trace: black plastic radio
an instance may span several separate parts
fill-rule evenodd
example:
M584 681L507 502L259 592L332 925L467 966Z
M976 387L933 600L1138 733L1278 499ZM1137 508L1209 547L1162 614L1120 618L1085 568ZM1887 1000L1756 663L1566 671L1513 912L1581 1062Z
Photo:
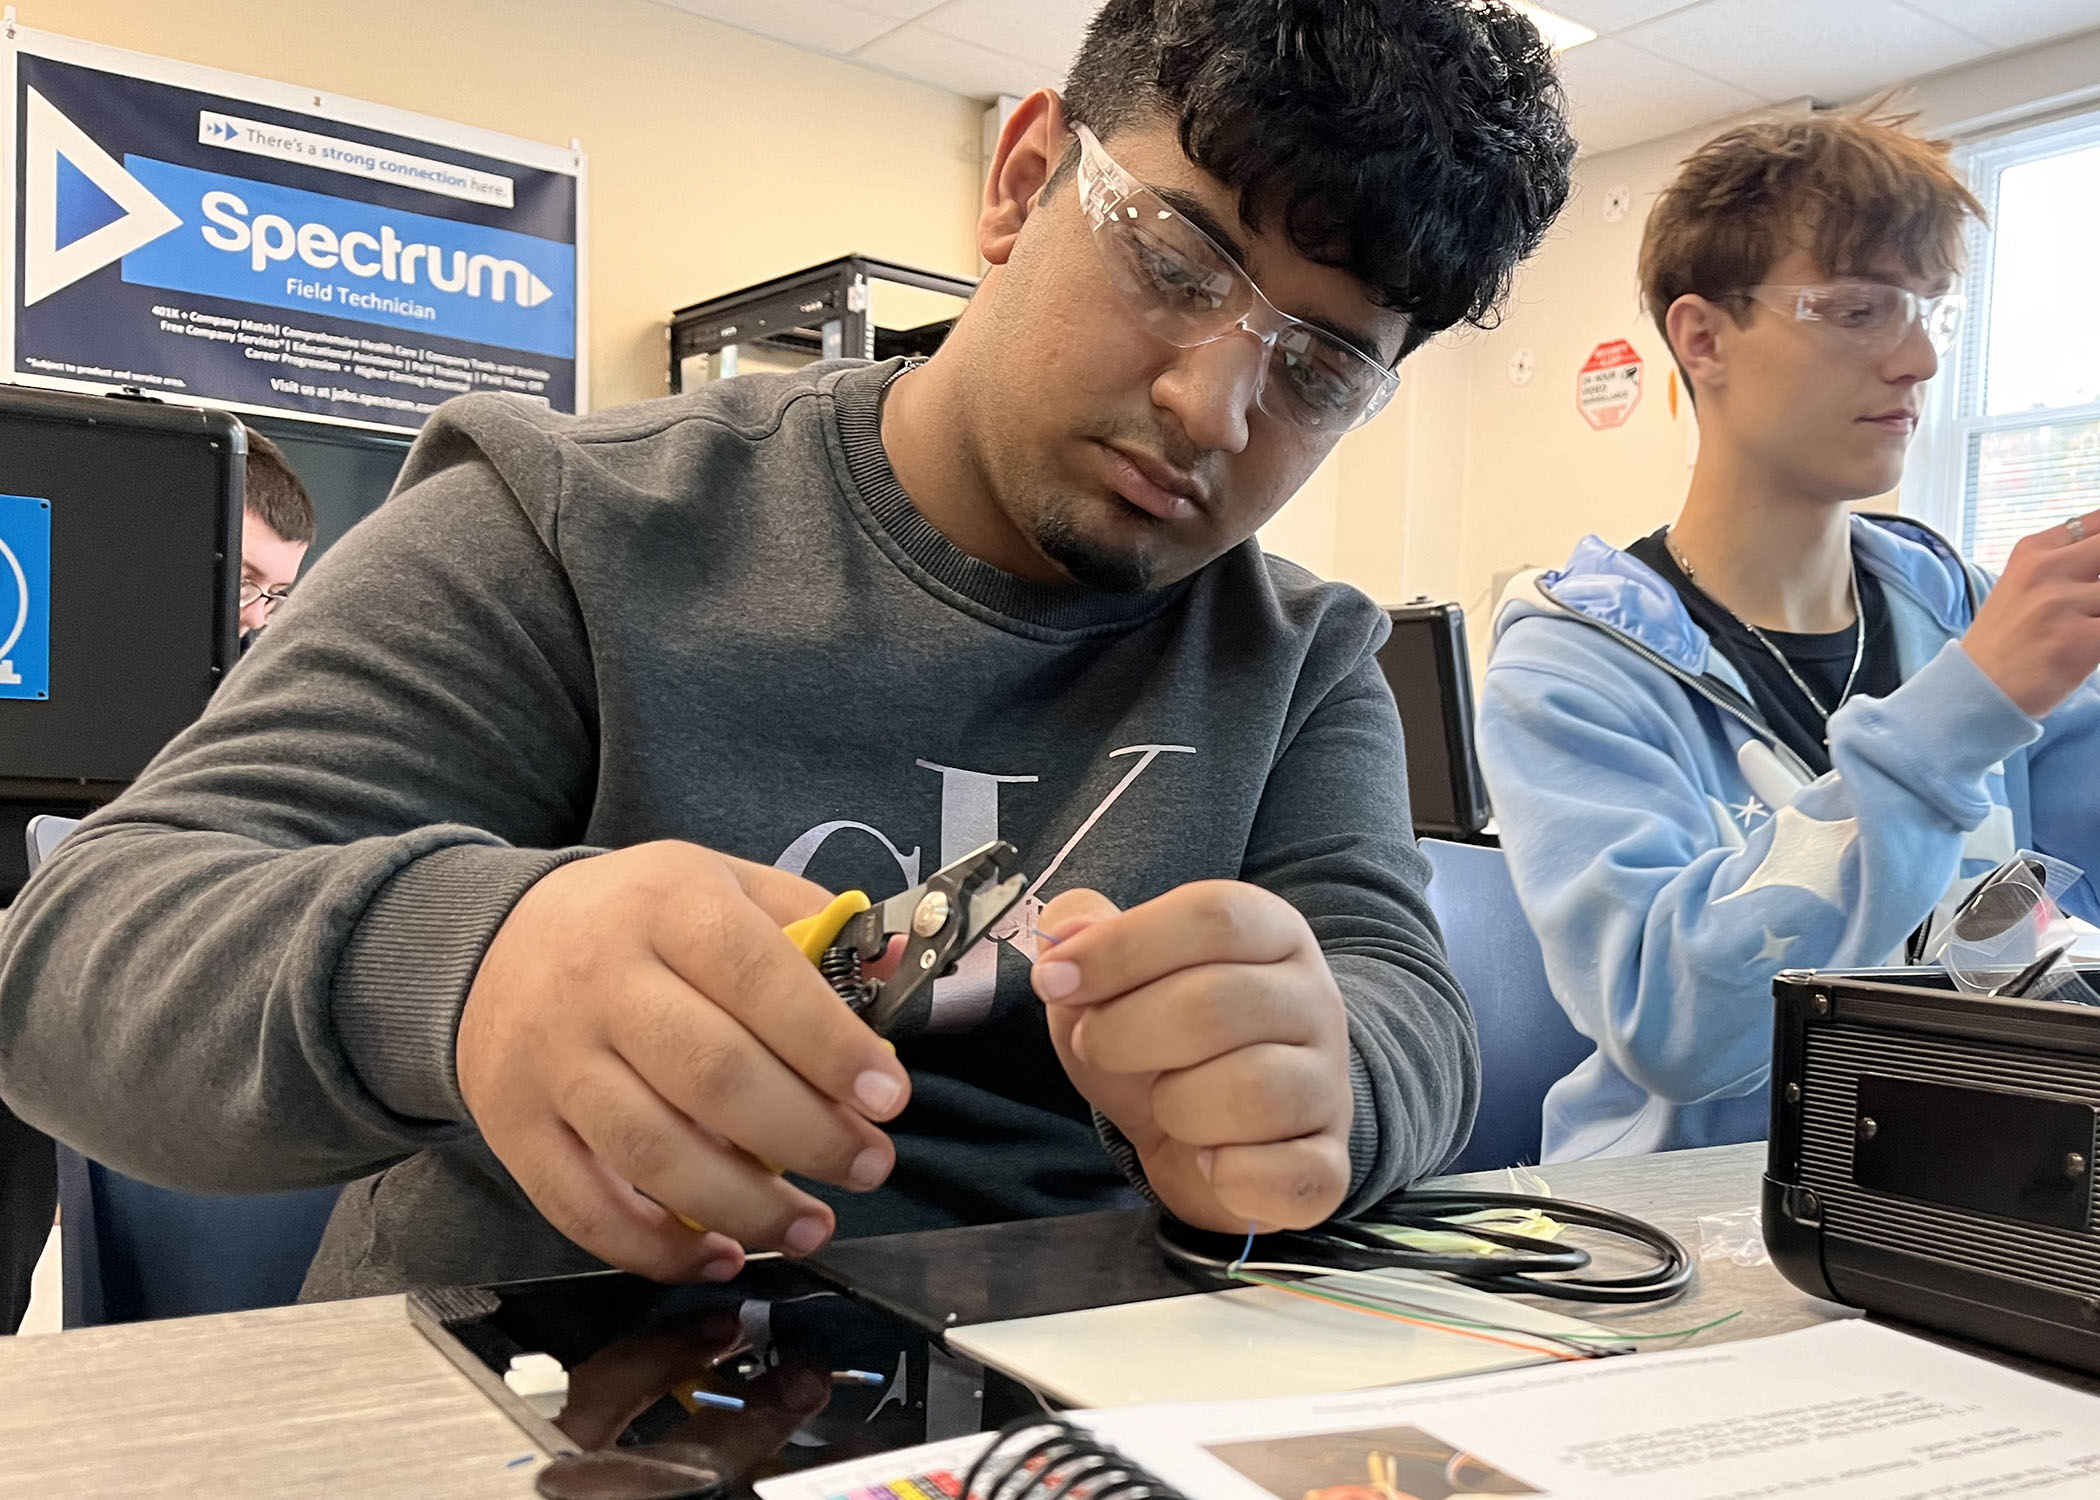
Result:
M1770 1143L1763 1207L1764 1233L1774 1261L1790 1282L1815 1296L2100 1374L2100 1233L2093 1222L2096 1119L2100 1119L2100 1008L1956 993L1938 970L1889 970L1850 974L1789 972L1778 978Z

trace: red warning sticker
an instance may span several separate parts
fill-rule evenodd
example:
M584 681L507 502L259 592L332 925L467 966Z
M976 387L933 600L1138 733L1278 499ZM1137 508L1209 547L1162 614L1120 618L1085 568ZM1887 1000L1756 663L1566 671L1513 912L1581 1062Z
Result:
M1641 400L1643 360L1628 341L1616 340L1597 345L1579 371L1577 402L1582 417L1595 430L1621 427Z

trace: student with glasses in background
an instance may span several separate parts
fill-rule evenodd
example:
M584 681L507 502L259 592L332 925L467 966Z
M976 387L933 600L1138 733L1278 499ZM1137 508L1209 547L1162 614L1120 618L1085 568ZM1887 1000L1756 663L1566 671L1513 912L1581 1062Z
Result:
M345 1191L307 1286L316 1295L551 1274L610 1262L662 1278L727 1278L750 1247L809 1253L834 1235L1041 1216L1153 1196L1207 1227L1305 1225L1374 1200L1448 1160L1467 1134L1478 1082L1472 1023L1433 930L1407 808L1399 721L1373 656L1388 627L1371 600L1263 555L1253 538L1346 433L1389 401L1402 357L1443 328L1488 317L1566 199L1573 148L1549 51L1529 21L1496 0L1111 0L1092 24L1065 91L1025 99L1002 132L979 216L984 282L947 342L924 364L827 363L575 420L488 395L448 403L426 427L389 502L328 552L194 730L57 855L0 932L0 1090L25 1116L123 1171L194 1189L267 1189L381 1173ZM888 1049L780 932L848 887L886 895L995 836L1015 842L1035 883L1017 924L934 990L933 1030Z
M316 533L314 508L310 496L278 445L255 429L247 428L239 624L244 650L288 596Z
M1879 965L1911 959L1972 883L2027 846L2100 871L2100 691L2100 514L2072 518L2022 542L1994 582L1923 525L1850 508L1895 488L1932 379L1955 339L1963 232L1981 208L1949 167L1946 149L1872 113L1749 124L1698 150L1653 207L1640 260L1643 298L1693 394L1701 446L1677 521L1621 549L1590 537L1562 569L1518 581L1501 612L1483 693L1479 747L1519 895L1541 943L1555 995L1598 1050L1549 1093L1544 1129L1549 1160L1756 1140L1766 1131L1774 975L1781 969ZM2064 900L2078 916L2100 917L2090 876Z

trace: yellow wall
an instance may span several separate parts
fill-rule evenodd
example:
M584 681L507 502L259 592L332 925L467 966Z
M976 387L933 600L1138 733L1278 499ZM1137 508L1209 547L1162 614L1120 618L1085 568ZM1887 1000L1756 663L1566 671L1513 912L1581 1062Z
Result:
M1689 150L1714 132L1709 128L1580 162L1572 201L1542 253L1523 273L1507 316L1491 334L1470 336L1461 346L1468 399L1459 505L1465 522L1454 562L1444 580L1477 627L1488 622L1493 578L1511 569L1559 564L1590 531L1622 544L1674 517L1687 488L1691 408L1681 389L1674 416L1669 398L1671 366L1665 342L1639 307L1635 266L1647 211ZM1643 358L1643 395L1622 427L1595 430L1581 417L1576 398L1579 369L1598 344L1628 341ZM1632 209L1614 223L1605 218L1606 202L1615 187L1630 191ZM1522 387L1510 377L1512 355L1528 349L1535 373ZM1486 642L1475 634L1476 658Z
M15 0L24 26L293 83L557 145L579 138L588 156L590 401L599 406L662 394L666 387L665 321L674 308L855 250L951 273L975 275L974 221L979 169L979 106L946 92L826 59L642 0L376 0L349 6L325 0Z
M1262 545L1327 577L1345 579L1387 605L1423 594L1451 598L1460 542L1465 416L1470 397L1466 350L1435 343L1414 355L1403 366L1402 385L1390 408L1343 440L1292 501L1260 532Z

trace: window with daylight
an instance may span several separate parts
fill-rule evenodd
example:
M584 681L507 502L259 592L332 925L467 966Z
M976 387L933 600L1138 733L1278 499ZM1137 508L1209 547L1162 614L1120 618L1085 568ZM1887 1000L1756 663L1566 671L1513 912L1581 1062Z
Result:
M1978 142L1963 154L1971 185L1989 213L1989 227L1972 238L1966 282L1968 305L1958 343L1941 373L1925 466L1921 514L1947 532L1974 562L1996 571L2020 537L2100 506L2100 175L2100 110Z

